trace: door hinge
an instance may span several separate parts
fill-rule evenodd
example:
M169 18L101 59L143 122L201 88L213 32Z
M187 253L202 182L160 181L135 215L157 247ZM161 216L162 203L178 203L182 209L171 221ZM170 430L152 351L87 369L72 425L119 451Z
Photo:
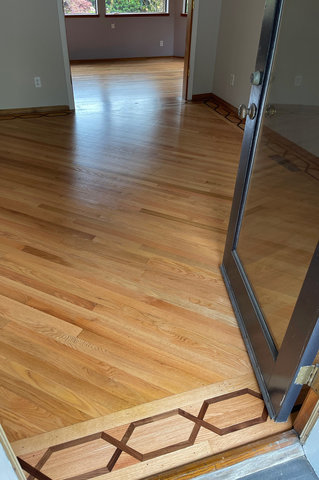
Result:
M311 387L314 391L315 393L319 395L319 365L313 365L309 366L304 366L300 368L299 372L295 381L296 386L297 385L307 385Z

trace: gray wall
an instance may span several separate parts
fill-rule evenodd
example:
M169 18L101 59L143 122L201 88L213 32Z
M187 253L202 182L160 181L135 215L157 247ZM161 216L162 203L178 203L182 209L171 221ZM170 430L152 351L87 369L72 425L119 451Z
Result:
M276 65L272 81L270 103L306 105L319 105L319 69L318 56L319 34L318 24L319 12L319 4L318 0L289 0L285 5L278 47L276 57ZM302 76L302 83L298 86L295 85L295 80L297 76Z
M307 458L312 467L317 475L318 477L319 475L319 458L318 454L319 436L319 419L317 419L316 423L311 432L304 446L304 450Z
M286 4L282 26L279 45L276 57L276 68L272 81L269 102L282 104L319 105L319 92L318 85L319 71L318 62L316 62L319 37L319 31L317 26L319 13L319 0L289 0ZM249 76L254 70L264 10L265 0L222 0L222 4L216 60L212 92L236 107L241 103L248 103L250 92ZM303 78L301 86L295 86L295 78L301 74ZM235 84L231 87L230 80L232 74L235 74ZM216 46L213 41L212 48Z
M8 109L67 105L73 108L73 100L71 88L65 36L63 21L61 0L30 0L22 2L21 0L11 0L1 3L0 32L0 50L1 64L0 87L0 109ZM34 76L40 76L42 81L42 88L35 88L34 81Z
M168 56L183 56L185 47L187 17L181 17L182 7L182 0L170 0L170 16L135 16L112 17L104 15L104 0L98 0L99 17L83 18L66 17L66 26L70 60L114 58L122 58ZM160 40L164 41L164 46L160 47ZM116 25L114 29L110 28L112 24Z
M193 30L195 34L192 38L196 45L195 52L193 78L192 95L211 93L212 89L212 81L215 69L218 37L222 0L196 0L195 4L194 19L197 23L197 28Z
M222 8L215 68L213 83L213 93L234 106L248 102L250 91L250 85L249 81L250 75L254 70L260 36L265 0L222 0ZM230 85L231 74L235 74L235 80L234 87Z
M181 15L183 4L183 0L178 0L180 1L175 1L175 4L171 4L175 6L174 33L174 48L173 55L179 57L184 57L185 53L186 42L187 22L187 17Z

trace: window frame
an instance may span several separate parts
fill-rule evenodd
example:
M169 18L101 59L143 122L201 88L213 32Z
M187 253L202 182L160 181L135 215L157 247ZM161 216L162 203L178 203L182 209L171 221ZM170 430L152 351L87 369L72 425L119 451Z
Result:
M187 16L188 14L188 12L189 0L183 0L183 6L181 15L183 16Z
M131 12L117 13L107 13L106 10L106 4L105 0L103 0L104 2L105 13L105 17L152 17L169 16L170 14L170 0L165 0L166 10L165 12L144 12L146 13L140 12L135 12L129 13Z
M91 18L98 17L100 16L99 11L99 1L97 0L95 0L95 7L96 13L73 13L67 14L69 13L65 13L64 8L64 1L62 1L63 12L65 17L68 18Z

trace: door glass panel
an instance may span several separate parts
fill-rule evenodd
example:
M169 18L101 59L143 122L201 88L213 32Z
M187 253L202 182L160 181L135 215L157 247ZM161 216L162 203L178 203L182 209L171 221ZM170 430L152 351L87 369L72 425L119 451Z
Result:
M309 265L318 240L319 218L319 62L318 54L319 36L318 20L319 16L319 0L287 0L285 4L279 39L266 104L261 132L255 156L254 165L237 248L237 252L241 261L276 346L280 348Z

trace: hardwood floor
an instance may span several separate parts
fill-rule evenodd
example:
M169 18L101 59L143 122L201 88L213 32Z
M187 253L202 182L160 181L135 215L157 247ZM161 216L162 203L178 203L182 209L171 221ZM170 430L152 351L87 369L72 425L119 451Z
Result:
M181 97L182 61L177 59L91 63L72 67L76 104L76 115L37 117L0 121L0 225L0 287L1 291L0 342L0 420L10 441L17 441L186 392L220 382L253 379L252 371L219 270L221 261L242 137L242 131L203 104L186 104Z

